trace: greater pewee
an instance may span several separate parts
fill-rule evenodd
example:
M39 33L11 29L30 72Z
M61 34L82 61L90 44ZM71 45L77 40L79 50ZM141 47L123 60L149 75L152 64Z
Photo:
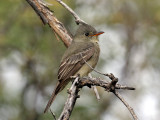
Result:
M98 61L99 57L100 50L98 42L98 35L105 33L103 32L98 32L91 26L83 23L82 25L81 23L75 35L71 44L65 52L62 58L58 73L58 82L54 91L53 92L51 97L44 111L44 113L48 110L55 98L58 93L64 89L67 84L71 81L71 76L75 76L79 74L81 76L79 77L87 76L92 70L93 67L94 69ZM87 62L88 64L85 63Z

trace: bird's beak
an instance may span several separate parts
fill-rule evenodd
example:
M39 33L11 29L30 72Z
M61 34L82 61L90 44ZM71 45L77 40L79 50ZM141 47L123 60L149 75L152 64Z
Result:
M98 36L104 33L105 32L101 31L96 33L92 35L89 36Z

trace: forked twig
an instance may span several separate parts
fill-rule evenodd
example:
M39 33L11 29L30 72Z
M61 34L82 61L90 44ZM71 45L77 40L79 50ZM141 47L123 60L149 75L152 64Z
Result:
M134 120L138 120L138 118L135 113L133 109L134 108L131 108L127 102L120 96L118 92L116 92L116 89L120 89L123 88L121 89L125 88L121 85L120 87L119 84L116 84L116 79L111 80L113 81L107 82L106 80L99 78L92 78L88 77L84 77L82 78L77 78L75 79L80 79L78 81L78 84L77 82L73 84L72 85L70 89L68 97L63 110L58 120L68 120L71 114L77 99L78 97L79 99L78 91L79 93L79 89L85 86L99 86L105 88L108 92L112 92L123 102L130 112L134 119ZM124 89L127 90L135 90L131 87L127 87L131 89ZM111 77L114 78L114 76ZM76 82L77 80L75 80Z
M104 74L96 70L88 63L87 62L82 56L81 54L81 56L82 58L85 63L94 71L102 75L108 76L112 81L110 83L110 89L108 89L109 92L113 92L123 103L128 109L132 116L133 116L134 120L138 120L138 118L135 113L132 107L130 106L129 105L124 99L115 89L116 89L116 85L118 81L118 77L117 79L112 73L108 74ZM124 87L127 88L129 87ZM134 88L133 90L135 90Z

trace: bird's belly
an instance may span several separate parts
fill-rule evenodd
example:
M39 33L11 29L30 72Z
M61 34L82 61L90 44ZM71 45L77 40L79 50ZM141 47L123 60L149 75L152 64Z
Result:
M88 64L85 63L84 65L80 68L80 70L75 74L75 76L78 75L79 73L80 77L88 76L89 73L92 71L92 68L95 68L96 65L98 61L99 56L94 56L89 61L87 61ZM88 65L88 64L90 64ZM89 66L89 65L91 65ZM92 66L90 67L90 66ZM93 67L91 68L91 67ZM95 61L96 61L96 62Z

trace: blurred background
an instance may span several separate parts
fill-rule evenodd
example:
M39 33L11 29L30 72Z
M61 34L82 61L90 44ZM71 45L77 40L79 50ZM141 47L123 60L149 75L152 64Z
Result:
M106 33L100 36L100 41L101 53L99 62L96 69L105 73L112 73L119 78L119 83L135 87L136 91L119 91L124 98L134 109L140 120L158 120L160 112L160 85L159 81L160 75L160 27L160 1L158 0L151 1L151 0L79 0L64 0L82 19L93 26L98 30L102 30ZM62 42L57 40L48 25L44 26L39 18L25 0L4 0L0 2L0 120L53 120L51 113L43 114L43 111L48 101L57 81L57 73L60 59L66 49ZM111 93L106 92L103 88L98 88L101 100L97 101L93 91L85 86L80 93L81 97L78 99L71 116L71 120L132 120L132 117L122 102ZM63 7L53 0L46 0L53 5L49 7L54 11L55 16L74 34L74 33L78 26L75 24L74 19ZM58 118L62 110L67 97L66 88L57 97L51 108ZM92 75L103 77L93 72Z

